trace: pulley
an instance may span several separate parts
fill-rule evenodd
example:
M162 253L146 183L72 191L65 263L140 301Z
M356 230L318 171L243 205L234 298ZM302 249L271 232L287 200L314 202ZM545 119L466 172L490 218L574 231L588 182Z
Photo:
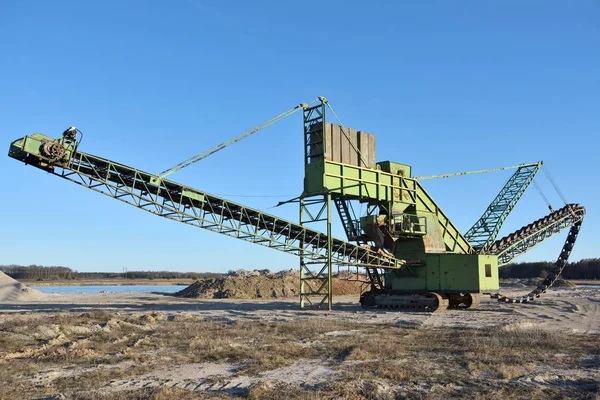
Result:
M51 141L47 141L42 143L41 150L42 155L51 159L54 160L62 158L66 152L64 147L59 142L55 141L49 142Z

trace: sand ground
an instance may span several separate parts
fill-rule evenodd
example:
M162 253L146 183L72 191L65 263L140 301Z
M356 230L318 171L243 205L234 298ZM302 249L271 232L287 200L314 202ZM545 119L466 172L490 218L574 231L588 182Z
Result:
M288 323L329 325L333 327L320 335L323 339L359 334L364 326L365 332L378 326L416 328L437 332L489 329L522 328L584 336L597 345L600 337L600 288L556 288L532 304L504 304L484 296L477 310L452 310L440 313L384 311L366 311L361 308L356 295L335 297L333 311L300 309L297 298L260 300L222 299L187 299L156 293L117 293L49 295L39 293L4 299L0 304L0 334L23 335L10 327L13 321L30 320L31 331L48 330L46 319L71 314L75 319L90 313L100 312L112 315L108 321L97 326L88 325L50 332L39 346L1 354L0 362L7 365L20 359L45 359L48 348L76 349L99 332L107 335L116 343L120 341L117 328L132 325L129 321L148 319L152 321L194 320L214 321L224 325L254 322L271 324ZM156 388L174 388L207 395L247 396L266 380L270 384L281 384L305 390L318 387L339 375L342 368L355 368L357 362L350 358L345 361L324 363L318 359L300 359L277 368L251 374L239 372L244 363L226 362L182 362L154 367L150 371L99 383L102 397L89 397L103 399L119 393ZM590 392L590 396L596 396L600 387L600 364L598 355L591 355L584 366L567 371L563 368L527 367L528 375L517 376L518 384L530 388L556 387L555 382L576 382L566 388L577 392L551 392L561 394ZM25 388L23 393L41 393L59 382L98 372L98 366L92 367L71 363L62 367L50 363L35 372L15 375L16 382ZM398 389L394 392L389 380L382 380L375 398L398 397ZM136 326L142 332L132 347L143 342L143 331L154 329L152 324ZM129 361L115 363L115 368L133 368ZM522 294L525 289L504 289L505 294ZM336 325L355 324L353 329L335 330ZM543 392L527 392L534 398L544 398ZM422 389L414 388L406 394L410 397ZM80 329L85 338L77 338L75 329ZM509 378L498 385L515 384ZM68 331L76 340L70 341L65 338ZM109 373L112 366L102 366L104 373ZM440 390L452 390L445 383ZM484 376L477 379L484 382L489 378ZM421 391L425 397L429 388ZM177 391L172 398L179 398ZM299 344L303 340L299 333Z
M308 319L333 320L348 320L367 323L387 323L444 327L468 327L473 328L522 323L533 323L545 329L582 333L600 334L600 289L574 288L558 288L549 292L535 302L526 304L504 304L483 295L480 307L474 310L451 310L440 313L382 311L367 311L362 309L356 296L335 296L333 302L333 311L301 309L297 298L259 300L225 299L193 299L179 298L158 293L118 293L47 295L37 296L33 299L0 302L0 316L4 317L13 312L84 312L88 311L155 312L171 315L181 314L223 318L234 320L243 319L273 321L284 321ZM506 289L501 292L520 294L527 290L519 289Z

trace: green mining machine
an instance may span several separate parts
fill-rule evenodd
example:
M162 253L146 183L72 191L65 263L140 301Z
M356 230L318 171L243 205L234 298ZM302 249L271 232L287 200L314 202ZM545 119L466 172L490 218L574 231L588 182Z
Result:
M501 226L541 167L541 162L510 167L517 169L474 226L463 235L421 185L421 180L431 177L414 178L410 166L392 161L376 161L375 136L325 121L327 110L337 118L327 100L321 97L308 104L303 103L260 125L158 174L153 174L79 151L80 131L73 127L67 129L58 140L36 133L14 141L9 150L10 157L88 188L157 215L299 256L301 277L300 306L332 306L332 272L334 266L355 267L363 270L370 289L361 295L360 301L364 308L383 308L441 310L448 308L475 308L482 292L494 293L500 302L530 302L550 288L565 267L580 229L586 209L576 204L568 204L509 235L498 239ZM169 180L168 176L298 111L303 111L304 157L305 173L303 194L290 202L299 202L300 222L294 223ZM570 230L553 272L536 288L525 296L509 297L499 295L498 268L566 228ZM343 240L332 237L333 214L339 215L347 237ZM367 208L364 215L355 216L354 209L358 202ZM315 229L315 223L325 224L325 232Z

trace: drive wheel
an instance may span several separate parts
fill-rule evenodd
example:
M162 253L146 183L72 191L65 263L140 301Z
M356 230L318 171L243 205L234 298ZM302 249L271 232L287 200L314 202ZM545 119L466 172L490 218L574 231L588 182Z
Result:
M433 295L435 304L434 305L431 311L436 312L441 312L446 311L449 306L449 300L447 296L441 294L435 293L430 293L429 296Z
M454 294L449 294L447 295L449 299L449 309L464 309L468 308L471 303L471 298L465 293L452 293Z
M480 301L481 297L480 293L468 293L467 296L468 300L467 301L468 305L465 307L468 309L473 309L477 308L480 304Z
M360 299L361 306L365 309L371 309L376 308L375 294L371 292L367 292L362 295Z

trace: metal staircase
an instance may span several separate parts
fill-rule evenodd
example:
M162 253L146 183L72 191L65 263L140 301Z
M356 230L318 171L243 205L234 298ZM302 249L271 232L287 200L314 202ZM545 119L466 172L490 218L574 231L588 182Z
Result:
M360 227L356 223L357 220L355 215L351 204L349 200L345 200L341 198L334 198L333 201L335 205L346 234L349 241L355 241L360 244L361 242L366 243L365 241L360 239Z

